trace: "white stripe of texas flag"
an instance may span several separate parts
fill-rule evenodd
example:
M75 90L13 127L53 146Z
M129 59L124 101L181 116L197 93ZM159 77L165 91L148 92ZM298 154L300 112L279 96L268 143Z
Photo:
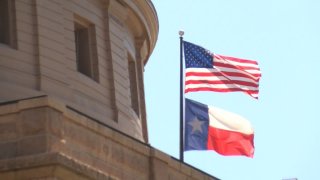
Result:
M219 108L211 106L207 106L209 107L209 125L216 128L231 131L237 132L245 134L252 134L255 132L254 131L249 121L243 117L237 114L229 112Z

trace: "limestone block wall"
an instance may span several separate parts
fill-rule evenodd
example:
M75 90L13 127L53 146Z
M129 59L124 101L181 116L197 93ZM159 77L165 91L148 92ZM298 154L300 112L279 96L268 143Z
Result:
M158 32L158 22L155 10L150 1L146 0L24 0L6 0L11 2L10 19L15 26L12 28L14 45L10 44L0 43L0 102L3 102L42 95L49 95L62 101L75 110L93 117L101 122L146 142L148 141L147 132L143 80L143 68L154 47ZM90 58L93 59L93 74L91 78L79 71L78 66L76 38L75 34L77 24L85 25L89 30L89 38L88 42Z
M63 180L75 179L79 180L96 179L134 180L199 179L207 180L216 178L177 160L151 147L148 142L143 77L144 67L156 43L158 32L158 19L154 8L150 0L1 0L1 11L0 16L9 26L0 29L0 33L7 33L9 41L0 36L0 179L12 180L25 179L38 180L42 179Z
M151 180L183 180L188 179L207 180L216 178L186 164L182 163L145 143L137 140L117 130L102 124L96 120L74 111L57 99L45 96L31 99L9 102L0 105L0 179L58 179L62 180L73 179L96 179Z

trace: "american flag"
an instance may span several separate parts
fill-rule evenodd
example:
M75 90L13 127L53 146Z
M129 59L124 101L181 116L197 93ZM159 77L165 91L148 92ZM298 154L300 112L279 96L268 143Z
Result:
M237 58L220 55L212 53L204 48L196 45L189 42L183 41L184 48L185 64L186 68L185 77L185 93L192 92L203 91L226 92L233 92L240 91L244 92L257 99L258 99L259 87L259 81L261 74L257 61Z

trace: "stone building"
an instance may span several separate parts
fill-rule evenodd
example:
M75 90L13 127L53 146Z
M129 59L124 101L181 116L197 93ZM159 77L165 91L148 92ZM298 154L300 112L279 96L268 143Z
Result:
M151 0L0 0L0 180L18 179L44 179L49 180L94 179L216 179L216 178L179 161L150 146L148 140L143 78L144 67L156 43L159 28L156 12Z

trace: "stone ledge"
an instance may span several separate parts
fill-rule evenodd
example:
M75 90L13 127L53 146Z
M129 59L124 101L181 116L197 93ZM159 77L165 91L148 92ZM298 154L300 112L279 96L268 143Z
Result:
M61 166L65 168L69 169L76 173L86 177L89 179L109 179L115 180L119 179L111 176L96 169L95 169L84 163L73 159L63 154L59 153L44 153L42 154L34 155L15 158L3 160L0 161L0 172L12 171L13 170L18 171L20 170L34 168L38 167L53 166L51 165Z
M152 148L151 152L151 156L167 163L170 161L170 156L169 156L163 152L156 149Z
M48 96L40 96L32 98L13 101L0 104L0 115L4 115L16 113L23 111L23 110L34 109L42 107L48 107L62 113L63 116L67 118L71 121L84 127L105 137L113 139L114 141L126 146L130 149L133 149L138 152L145 155L149 154L150 149L149 145L118 130L106 124L104 124L95 119L88 116L84 114L79 113L67 107L64 103L60 101L55 98ZM132 145L136 143L138 145Z
M26 99L22 99L13 101L5 102L0 103L0 115L5 114L9 114L18 112L23 110L41 107L52 107L52 108L61 112L66 112L66 108L65 104L61 103L61 102L54 99L45 95L46 96L39 96Z
M47 149L37 149L35 154L27 153L16 156L10 152L16 149L16 144L11 143L12 138L19 138L9 133L4 138L2 144L4 148L3 153L3 160L0 160L0 179L9 179L3 177L22 177L26 172L28 177L33 173L39 171L48 174L46 169L53 169L49 176L61 175L58 172L69 174L73 177L78 176L82 179L127 179L132 176L142 179L148 179L149 176L155 179L167 179L174 178L183 179L187 178L194 179L211 179L215 180L216 178L200 170L178 160L156 149L149 145L127 135L113 128L98 122L89 116L80 112L73 111L56 99L46 96L0 104L0 114L2 118L2 123L0 126L12 121L13 125L19 121L30 121L25 131L21 131L21 135L29 135L33 138L48 136L44 141L40 141L46 143L34 146L27 143L38 140L29 139L21 148L28 150L28 147L47 147ZM22 112L37 116L36 118L28 117ZM41 117L36 113L39 108ZM44 132L41 127L46 127ZM15 133L14 128L10 130ZM46 122L41 125L41 121ZM5 142L9 142L9 144L4 144ZM71 129L75 131L68 131Z

